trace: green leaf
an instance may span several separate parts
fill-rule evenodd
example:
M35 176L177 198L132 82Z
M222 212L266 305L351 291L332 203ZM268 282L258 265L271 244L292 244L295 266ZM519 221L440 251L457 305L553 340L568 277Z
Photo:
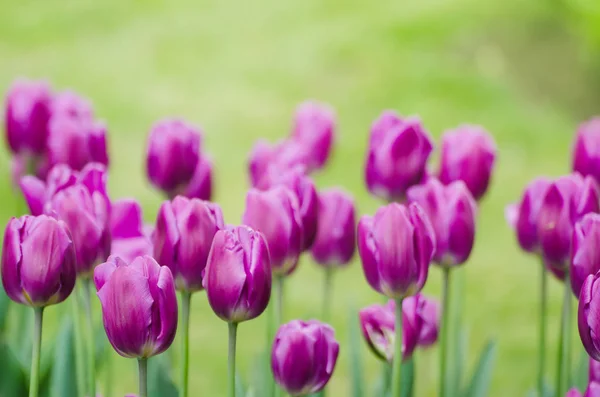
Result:
M350 309L349 314L349 330L350 340L349 349L350 371L352 382L352 397L363 397L365 388L364 385L364 373L361 349L364 343L361 336L359 319L357 310L353 309Z
M77 385L75 381L79 368L75 365L75 354L74 331L73 322L68 316L64 316L61 328L56 338L56 346L54 353L53 362L49 386L51 396L72 397L77 397Z
M10 306L14 305L10 299L6 294L3 288L0 285L0 335L5 336L5 331L7 320L9 310Z
M243 382L239 374L239 373L236 372L235 378L235 382L236 396L240 396L242 397L246 395L246 393Z
M169 362L169 358L168 354L161 354L148 359L148 372L147 376L148 380L148 397L178 397L179 393L170 375L170 371L171 367Z
M5 342L1 342L0 345L0 358L2 365L2 369L0 372L0 396L26 396L28 393L28 379L27 372L24 372L20 362Z
M415 364L415 359L414 355L406 362L402 362L401 373L401 397L412 397L414 393Z
M256 355L254 362L258 363L256 364L252 372L252 382L248 389L247 395L265 397L272 397L273 393L273 378L270 365L270 353L266 347L264 351Z
M381 362L381 366L380 375L374 387L374 391L373 396L387 396L390 392L389 387L391 380L391 375L392 368L390 364L386 362Z
M581 390L585 390L588 384L589 370L589 362L590 358L586 351L581 346L580 351L579 358L572 377L573 383L570 387L575 387Z
M491 381L493 368L496 352L496 345L495 341L489 341L485 346L480 355L468 388L464 396L467 397L483 397L487 396L489 387Z

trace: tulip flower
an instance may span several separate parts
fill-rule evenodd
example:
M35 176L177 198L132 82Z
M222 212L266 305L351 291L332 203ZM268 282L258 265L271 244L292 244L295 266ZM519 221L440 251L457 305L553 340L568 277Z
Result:
M177 302L173 277L168 267L159 265L155 260L148 256L138 257L128 264L119 257L111 256L108 261L96 267L94 274L94 282L102 308L104 328L112 346L122 357L138 358L140 378L139 397L147 397L146 372L147 358L160 354L169 348L175 337L177 325Z
M264 188L268 183L268 179L265 182L264 178L268 178L273 168L278 172L298 167L307 172L312 171L308 166L310 163L310 153L307 152L307 148L301 144L296 140L285 140L272 144L264 140L258 140L252 149L248 161L248 170L250 183L252 187L259 188Z
M592 275L600 271L600 253L598 250L600 246L600 215L595 213L591 213L584 216L582 220L575 225L572 240L572 250L570 270L571 287L576 297L578 297L583 283L587 276Z
M600 362L595 360L591 357L589 360L589 382L600 382Z
M481 199L487 191L495 161L497 149L493 138L484 128L474 125L462 125L456 129L444 133L442 140L441 156L439 172L439 178L442 183L447 185L455 181L462 180L470 191L476 200Z
M419 314L423 321L418 342L418 346L425 348L431 346L437 342L440 324L441 307L438 301L433 298L431 298L421 295L420 298L422 302L419 306L420 310Z
M590 357L596 361L600 361L600 328L600 324L597 320L596 314L600 308L600 284L598 280L600 277L600 272L587 277L582 286L579 298L578 315L578 323L580 336L583 344Z
M330 106L313 101L307 101L297 106L292 133L292 137L306 147L306 150L309 155L309 161L308 168L313 169L320 169L325 165L330 155L334 141L334 137L336 126L336 119L335 112Z
M573 147L572 160L572 167L574 172L578 172L584 176L590 176L600 183L600 118L595 117L579 125L576 133Z
M111 210L110 227L112 239L111 248L111 255L117 255L127 262L130 262L138 256L151 255L153 252L153 246L149 235L145 232L143 223L141 205L134 199L122 199L112 202Z
M426 174L426 163L433 149L433 144L429 135L422 125L420 120L414 117L402 118L393 111L386 111L372 124L365 166L365 180L370 193L389 201L395 200L403 201L409 187L420 182Z
M61 117L67 117L77 119L85 119L90 120L94 119L94 111L90 100L82 96L71 90L65 90L55 95L52 101L51 111L52 117L58 116Z
M30 379L30 397L37 397L39 389L39 375L43 311L44 307L64 301L74 289L76 277L75 266L76 257L72 240L67 225L63 222L44 215L35 217L26 215L20 218L11 218L5 230L1 264L2 282L5 291L9 298L16 302L33 307L35 320Z
M582 394L575 388L571 388L565 395L565 397L582 397Z
M271 366L276 383L292 396L304 396L321 391L326 385L331 377L334 370L339 352L339 344L335 338L334 331L331 326L314 320L308 321L294 320L279 327L273 346L271 358Z

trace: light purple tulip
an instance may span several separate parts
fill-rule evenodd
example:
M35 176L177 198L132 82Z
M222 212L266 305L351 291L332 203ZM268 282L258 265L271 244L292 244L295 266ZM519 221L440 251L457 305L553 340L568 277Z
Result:
M224 321L237 323L258 317L266 308L269 302L271 291L271 268L268 247L263 235L246 226L238 226L218 231L215 235L206 268L203 285L206 290L208 300L214 312Z
M43 307L61 302L67 298L73 290L76 278L75 263L76 258L73 243L67 225L63 222L47 216L41 215L36 217L27 215L20 218L12 218L5 229L1 268L3 287L7 294L13 301L34 307Z
M173 343L177 326L177 301L172 273L167 266L161 266L149 256L139 257L129 264L118 257L112 255L108 261L96 267L94 274L94 280L102 308L104 327L109 340L114 349L122 356L132 358L147 358L164 352Z
M565 397L582 397L582 395L577 388L571 388L565 395Z
M445 186L432 177L426 183L412 187L407 193L408 200L419 204L428 216L434 229L437 246L434 261L441 266L455 266L464 263L470 255L474 244L477 207L475 200L463 181L457 181Z
M318 227L315 241L311 250L312 255L316 262L326 267L333 266L342 266L348 264L352 259L354 255L356 244L356 226L354 200L348 193L338 188L333 188L319 192L319 202Z
M362 260L363 271L368 282L373 289L391 298L403 298L418 293L424 285L428 274L429 265L435 251L436 244L433 229L425 213L417 204L412 204L408 207L393 203L382 207L377 211L374 217L364 215L358 223L358 250Z
M597 273L600 269L600 215L595 213L591 213L584 216L582 220L576 224L573 231L571 260L570 269L570 276L572 289L576 297L578 297L583 283L587 276Z
M437 300L433 298L420 295L421 304L419 306L420 310L419 314L423 322L419 336L418 345L425 348L431 346L437 342L440 326L440 320L442 308Z
M589 381L592 382L600 382L600 362L590 358L589 363Z
M330 155L335 138L336 120L336 116L334 111L329 105L320 103L313 101L307 101L297 106L292 133L292 137L298 141L307 148L310 160L308 166L309 169L320 169L325 165Z
M66 117L78 119L93 120L94 118L94 111L90 100L82 96L71 90L65 90L55 95L52 101L52 105L51 109L52 117Z
M598 382L590 382L583 396L584 397L600 397L600 383Z
M578 316L578 327L582 343L590 357L595 360L600 361L600 323L598 320L598 314L600 311L600 282L599 284L600 272L587 277L583 283L579 297Z
M310 155L307 151L307 148L299 143L295 140L288 139L272 144L265 140L258 140L253 147L249 155L248 164L249 181L252 187L264 189L269 186L269 182L270 174L274 171L280 173L292 168L301 167L306 173L312 170L308 167Z
M334 329L330 326L315 320L306 321L294 320L279 327L273 346L271 360L272 371L276 382L291 396L302 396L318 392L324 388L333 374L339 352L339 344L335 338Z
M595 180L600 182L600 117L594 117L580 125L575 136L573 147L572 159L573 171L581 174L585 176L592 176Z
M132 262L137 256L152 255L153 249L149 234L145 233L142 215L142 210L140 204L134 199L122 199L112 202L111 211L110 226L112 239L111 246L111 255L119 256L127 262Z

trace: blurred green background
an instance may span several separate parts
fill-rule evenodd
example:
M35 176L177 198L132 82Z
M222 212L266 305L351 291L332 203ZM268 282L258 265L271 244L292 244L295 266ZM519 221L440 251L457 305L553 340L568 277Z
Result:
M557 175L568 172L571 140L578 123L597 112L600 101L600 4L594 0L442 0L398 1L324 0L239 2L235 1L62 1L4 1L0 15L0 90L5 91L16 76L47 78L57 89L72 88L92 99L99 117L108 121L111 159L110 191L113 198L134 196L143 203L146 221L154 220L162 196L147 185L144 169L145 138L152 123L163 116L181 116L205 129L205 148L215 159L216 201L222 205L228 223L239 223L245 197L247 153L257 138L279 139L289 132L294 106L310 97L333 104L339 115L339 133L332 162L316 179L319 187L341 185L355 195L360 213L373 213L380 202L367 194L361 175L369 125L384 108L397 109L402 115L418 114L436 139L446 129L465 122L482 124L493 133L500 150L492 187L482 204L475 250L465 268L465 322L469 329L469 366L488 337L498 338L499 351L490 394L494 396L521 396L535 384L537 344L537 293L539 268L536 261L520 252L504 220L504 205L517 199L527 181L538 174ZM226 325L214 316L201 292L193 298L191 342L191 389L196 396L221 396L226 392ZM350 386L347 341L348 308L381 301L365 282L357 260L335 277L334 325L342 347L339 364L330 385L331 396L348 396ZM287 284L285 318L318 316L321 294L322 272L306 258ZM263 344L264 317L240 326L239 361L245 378ZM437 380L437 349L418 354L418 396L435 396ZM554 373L561 294L560 284L551 282L548 369ZM3 225L19 208L8 178L9 155L2 150L0 165L3 179L0 218ZM135 363L118 357L116 370L119 394L136 391ZM433 268L425 292L440 296L440 272ZM363 354L370 381L375 378L379 364L365 349ZM58 308L48 309L48 329L55 328ZM53 343L51 330L46 333L45 343ZM582 350L574 332L573 345Z

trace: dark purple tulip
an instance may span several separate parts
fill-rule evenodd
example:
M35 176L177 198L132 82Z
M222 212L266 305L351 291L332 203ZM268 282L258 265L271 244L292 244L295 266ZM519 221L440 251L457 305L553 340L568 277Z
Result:
M168 267L159 265L151 256L137 257L130 265L117 256L111 256L108 261L96 267L94 274L94 280L98 296L102 307L104 327L109 340L114 349L122 356L132 358L147 358L164 352L173 343L177 326L177 301L172 274Z
M2 254L2 283L7 294L13 301L34 307L41 307L58 303L66 299L73 290L76 278L75 265L75 252L68 228L65 223L44 215L35 217L27 215L20 218L12 218L5 229L4 242Z
M287 187L277 186L266 191L251 189L248 193L246 199L246 208L242 218L242 222L263 234L267 242L270 255L272 270L274 274L281 276L289 274L295 269L300 254L302 250L303 234L301 216L298 206L296 197Z
M374 217L364 215L358 223L358 250L362 260L364 274L371 287L390 298L403 298L415 294L421 290L427 278L429 265L435 251L435 236L431 225L426 215L418 205L412 204L408 207L394 203L382 207L377 211Z
M600 117L595 117L579 125L575 138L573 148L573 171L577 172L585 176L590 175L600 182Z
M600 215L595 213L591 213L584 216L582 220L575 225L572 240L572 251L570 269L571 284L574 294L578 297L583 283L587 276L597 273L600 269Z
M14 81L6 96L5 103L5 129L8 145L13 153L27 153L28 155L39 156L44 154L48 132L48 123L50 116L51 90L48 84L42 81L19 80Z
M214 312L224 321L237 323L258 317L266 308L270 298L272 277L268 247L263 235L246 226L238 226L218 231L215 235L206 268L203 285L206 290L208 300Z
M496 156L496 145L492 137L483 127L475 125L461 125L457 129L445 132L442 138L441 158L439 172L439 180L445 184L460 180L464 182L476 200L481 199L487 190L491 177Z
M600 285L598 281L600 277L600 272L587 277L583 283L579 297L578 318L578 324L580 336L583 344L590 357L600 362L600 323L598 320L598 314L600 311L600 293L599 289Z
M152 243L149 236L144 230L141 206L135 199L122 199L112 202L110 224L112 241L111 244L111 255L119 256L127 262L132 262L137 256L152 255L153 251Z
M396 113L392 111L384 111L373 124L371 130L365 168L365 178L368 189L373 195L388 200L404 200L405 194L409 187L420 182L426 173L426 163L433 149L433 144L429 135L423 127L420 120L414 117L402 118Z
M222 211L219 205L197 199L189 199L178 195L171 201L165 201L161 206L157 217L156 226L152 237L154 248L154 256L161 265L168 266L172 272L178 290L193 292L202 289L202 279L215 233L224 227Z
M445 186L432 177L426 183L412 187L407 193L408 200L419 204L428 216L434 229L437 246L434 261L441 266L455 266L464 263L470 255L474 244L477 207L475 200L463 181L457 181Z
M348 264L354 255L356 243L356 232L355 208L353 199L349 194L342 190L337 188L333 188L319 192L319 202L318 227L315 241L311 251L312 255L316 262L324 266L342 266Z
M311 171L308 166L309 162L309 155L306 148L295 140L288 139L272 144L265 140L258 140L253 147L249 156L248 163L248 170L250 183L252 187L261 188L265 188L269 186L269 180L273 172L281 173L294 168L299 167L307 172Z
M272 370L276 382L288 393L292 396L302 396L318 392L324 388L333 374L339 352L339 344L335 338L334 329L330 326L315 320L306 321L294 320L279 327L273 346L271 361Z
M418 345L422 347L429 347L436 343L439 334L441 311L441 307L438 301L433 298L420 295L421 304L419 305L420 309L420 313L419 314L423 322L419 336Z
M336 118L334 110L328 105L319 103L314 101L306 101L298 106L296 110L292 134L293 138L298 141L307 148L310 161L307 168L314 169L320 169L325 165L330 155L333 143L336 126Z
M55 95L52 101L52 117L61 117L65 116L70 118L91 120L94 119L94 111L91 103L87 98L83 97L75 92L70 90L65 90Z
M589 381L592 382L600 382L600 362L590 358L589 363Z

